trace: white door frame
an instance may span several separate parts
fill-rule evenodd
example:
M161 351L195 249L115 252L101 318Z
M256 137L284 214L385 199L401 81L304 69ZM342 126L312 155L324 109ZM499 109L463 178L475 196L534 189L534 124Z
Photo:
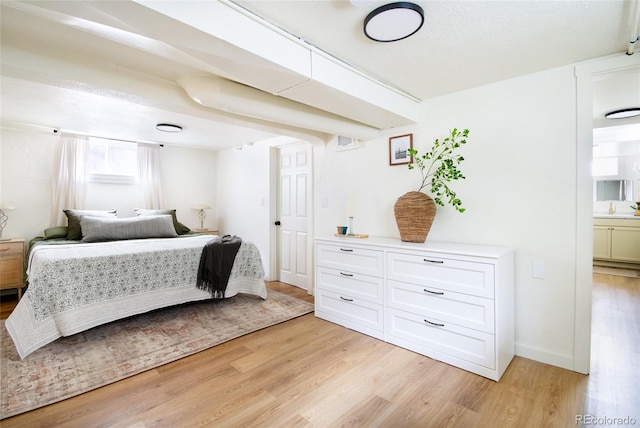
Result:
M588 374L590 370L591 338L591 321L593 269L592 265L593 259L593 180L589 166L593 158L593 77L599 74L614 72L640 65L640 52L629 56L622 54L583 63L575 66L576 86L576 154L576 254L574 344L574 370L581 373Z

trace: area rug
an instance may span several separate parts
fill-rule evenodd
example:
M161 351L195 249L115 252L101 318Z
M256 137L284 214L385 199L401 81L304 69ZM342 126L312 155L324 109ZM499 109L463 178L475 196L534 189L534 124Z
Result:
M220 301L204 301L163 309L117 321L68 337L60 338L20 360L13 344L4 327L4 320L0 321L1 336L0 387L0 419L35 409L100 387L187 356L249 333L307 314L313 310L313 304L294 298L272 290L268 290L268 298L264 300L254 296L240 295Z

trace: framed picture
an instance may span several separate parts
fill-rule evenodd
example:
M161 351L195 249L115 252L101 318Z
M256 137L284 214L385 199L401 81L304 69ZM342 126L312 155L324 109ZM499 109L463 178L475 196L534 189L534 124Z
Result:
M407 134L389 138L389 163L391 166L395 165L408 164L413 161L412 156L408 150L413 148L412 141L412 134Z

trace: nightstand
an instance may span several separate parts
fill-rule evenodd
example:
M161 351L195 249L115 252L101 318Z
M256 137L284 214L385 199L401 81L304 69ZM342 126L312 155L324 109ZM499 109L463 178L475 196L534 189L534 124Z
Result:
M219 235L219 231L218 230L206 229L192 229L193 232L202 234L213 235Z
M16 288L18 291L18 300L22 295L22 290L24 286L24 269L25 247L25 239L18 238L8 240L0 241L0 290L5 289L11 289Z

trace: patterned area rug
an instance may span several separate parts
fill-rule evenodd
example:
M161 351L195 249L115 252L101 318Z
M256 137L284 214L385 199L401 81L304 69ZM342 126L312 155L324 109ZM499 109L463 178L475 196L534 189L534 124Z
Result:
M268 289L268 300L263 300L254 296L240 295L221 301L207 301L187 304L143 314L114 322L68 337L61 338L20 360L13 344L4 327L4 320L0 321L1 336L0 387L0 418L5 418L41 407L91 390L190 355L246 334L289 320L313 311L313 304Z

